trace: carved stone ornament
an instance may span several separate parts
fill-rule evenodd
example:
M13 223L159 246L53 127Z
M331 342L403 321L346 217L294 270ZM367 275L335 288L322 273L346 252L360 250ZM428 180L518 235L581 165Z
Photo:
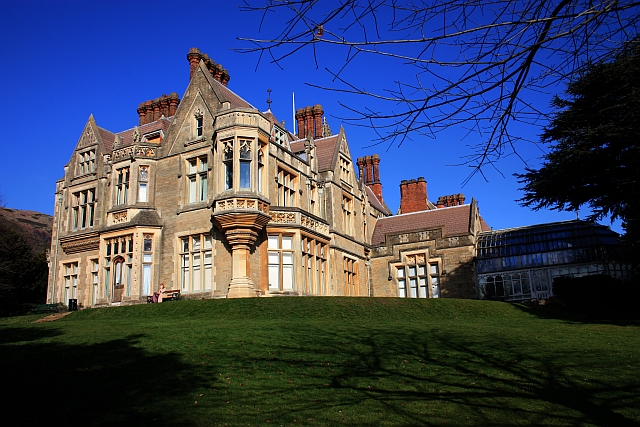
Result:
M279 224L295 224L296 222L295 213L285 212L273 212L273 210L270 214L271 218L271 222Z
M61 241L61 247L66 254L70 254L98 249L100 241L100 239L97 235L92 237L75 240Z
M123 211L119 212L113 213L113 222L114 224L126 222L127 220L127 211Z
M228 199L217 201L215 205L215 211L233 210L240 209L258 210L268 214L269 210L269 205L266 203L259 200L254 199L236 198Z
M133 143L135 143L140 142L141 138L140 132L138 126L135 126L133 132Z
M146 147L136 147L135 151L137 156L142 157L155 157L156 151L154 148Z
M127 159L133 157L135 147L127 147L122 149L114 151L113 154L113 161L118 161L123 159Z
M88 125L81 139L81 145L90 145L96 143L97 143L97 141L93 132L92 128Z

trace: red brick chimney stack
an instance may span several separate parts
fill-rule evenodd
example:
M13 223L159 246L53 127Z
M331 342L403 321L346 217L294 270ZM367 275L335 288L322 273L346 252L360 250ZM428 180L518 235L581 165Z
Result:
M436 207L439 208L449 207L456 206L464 205L465 199L464 194L460 193L459 194L455 194L443 196L439 197L436 203Z
M207 54L203 53L202 54L198 48L190 48L187 58L190 64L190 79L192 78L199 65L200 62L204 62L207 69L214 79L227 86L230 79L230 76L226 69L223 68L221 64L215 63Z
M356 163L358 166L360 179L363 180L364 184L370 187L370 188L380 202L383 202L382 190L382 186L379 175L379 166L380 160L379 155L375 154L371 156L366 156L358 158Z
M313 108L312 113L313 111L313 116L314 138L317 139L324 137L323 133L322 118L324 112L320 104L316 104Z
M169 112L168 117L175 115L178 105L180 102L179 96L176 92L172 92L169 96L168 98L169 106Z
M296 110L295 118L297 122L298 131L297 135L299 139L307 138L310 134L313 138L318 139L323 137L323 127L322 120L324 112L321 105L317 104L312 107L310 106Z
M164 94L160 97L152 101L150 100L141 103L137 109L137 112L139 116L139 125L147 124L159 119L163 116L168 117L175 115L180 100L178 94L173 91L169 96Z
M358 167L360 180L363 180L366 184L367 178L365 171L365 162L364 157L359 157L361 158L358 158L356 163Z
M400 188L401 197L400 206L400 213L403 214L422 211L427 209L427 189L425 177L419 177L418 179L406 180L401 181Z
M190 49L188 55L187 53L187 58L190 64L190 80L197 69L202 58L202 54L201 54L199 49L194 47Z

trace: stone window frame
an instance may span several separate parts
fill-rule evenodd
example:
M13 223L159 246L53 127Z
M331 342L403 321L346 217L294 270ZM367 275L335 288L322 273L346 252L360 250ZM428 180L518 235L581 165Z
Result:
M131 177L131 168L128 166L124 166L116 169L114 176L114 189L115 193L114 198L114 206L124 205L128 204L129 198L130 187Z
M63 303L67 304L70 298L77 299L77 291L79 280L79 268L80 264L79 260L72 260L74 261L63 262L62 274L63 276Z
M292 170L281 165L277 165L277 173L275 179L276 184L277 204L278 206L293 207L297 207L297 195L296 195L298 187L298 173L293 171Z
M312 236L305 233L301 235L301 261L303 277L302 292L305 295L327 295L327 274L328 242L321 241Z
M97 203L96 198L96 187L91 187L72 191L71 193L72 207L70 211L70 220L71 230L77 231L92 228L96 222L96 207Z
M341 203L342 212L343 226L346 233L350 235L354 233L353 224L353 220L355 216L354 205L354 197L351 195L344 192L342 194L342 205Z
M343 253L343 267L345 291L345 296L359 296L358 269L358 259L347 255Z
M151 170L151 166L147 164L141 164L138 168L138 182L137 201L140 203L148 203L150 198L149 189L150 178ZM144 194L144 200L142 200L142 194ZM143 176L143 171L147 172Z
M81 176L95 173L96 169L96 148L95 147L87 149L77 152L76 176Z
M442 271L442 259L437 257L429 258L429 251L420 250L403 253L401 263L391 264L395 271L395 280L398 297L403 298L438 298L440 292L439 288ZM438 292L434 295L433 288L434 283L438 286ZM415 294L413 293L411 283L415 279ZM431 271L435 267L435 274Z
M210 232L205 231L197 233L193 233L177 236L178 246L178 283L182 294L211 292L213 287L213 236ZM194 280L196 271L198 272L199 280Z
M188 205L201 203L209 200L209 180L210 160L207 152L206 154L201 154L185 159L185 172L186 181L185 204Z
M339 154L339 176L342 182L351 185L351 161L345 155Z
M270 231L267 236L268 282L268 289L271 291L278 291L293 292L296 286L295 279L295 257L294 242L296 238L295 234L286 232ZM286 282L285 278L290 279L290 287ZM285 241L290 243L285 245Z
M124 279L124 291L123 296L130 297L133 283L133 263L134 241L134 235L130 233L122 235L109 237L104 239L105 252L103 268L104 286L104 296L107 300L111 294L112 299L112 287L114 284L115 275L114 271L118 258L123 258L121 274Z

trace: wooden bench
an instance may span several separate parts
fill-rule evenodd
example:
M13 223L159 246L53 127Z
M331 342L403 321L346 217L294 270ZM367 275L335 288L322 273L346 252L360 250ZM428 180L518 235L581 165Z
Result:
M180 296L180 291L178 290L166 290L163 297L162 302L179 300ZM147 302L148 304L153 303L153 295L148 295L147 298Z
M40 304L30 310L30 312L35 314L46 313L57 313L58 309L58 305L56 304Z

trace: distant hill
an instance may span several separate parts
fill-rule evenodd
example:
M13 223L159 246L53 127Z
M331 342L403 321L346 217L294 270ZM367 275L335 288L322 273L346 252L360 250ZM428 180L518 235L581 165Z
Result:
M0 217L20 228L24 233L27 240L30 244L35 252L40 252L44 249L50 248L52 231L53 217L43 213L32 211L4 208L0 207Z

